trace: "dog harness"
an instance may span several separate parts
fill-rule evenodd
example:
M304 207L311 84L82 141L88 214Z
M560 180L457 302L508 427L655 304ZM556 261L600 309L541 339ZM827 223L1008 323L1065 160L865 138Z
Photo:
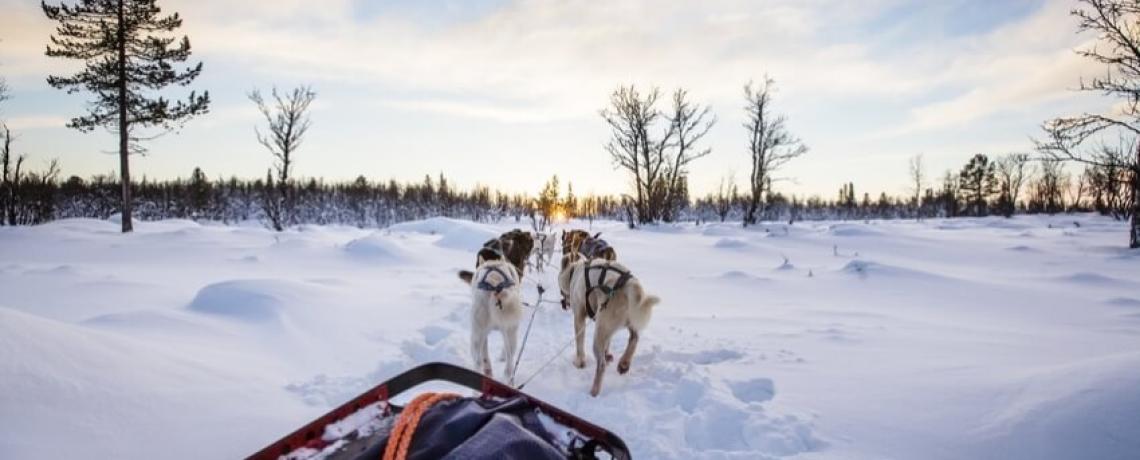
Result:
M478 282L477 287L482 290L499 294L505 289L512 287L515 283L510 276L509 276L497 266L488 266L481 280ZM487 279L491 272L497 273L503 278L498 284L493 285L488 282ZM501 299L497 301L497 305L502 309Z
M591 261L587 261L584 268L584 272L586 288L586 297L585 295L587 315L590 319L594 319L597 312L606 307L617 291L618 291L633 277L631 272L623 270L608 264L598 265L591 265ZM591 294L596 290L601 291L606 297L600 307L596 308L590 303ZM620 275L612 287L605 284L607 274L612 271ZM592 285L590 274L591 270L600 271L598 285Z
M611 248L609 244L606 241L599 238L601 233L598 233L591 237L588 237L579 244L578 253L583 256L588 260L598 257L604 251Z

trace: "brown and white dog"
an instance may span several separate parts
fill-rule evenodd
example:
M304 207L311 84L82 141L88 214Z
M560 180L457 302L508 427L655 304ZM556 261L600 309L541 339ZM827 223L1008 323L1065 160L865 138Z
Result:
M580 368L585 367L584 332L587 317L595 320L593 351L596 364L595 376L590 392L591 396L597 396L600 392L605 369L610 359L609 348L612 337L621 326L629 329L629 340L625 350L618 363L618 372L624 374L628 371L639 340L640 333L646 328L651 317L653 308L661 300L656 296L647 294L639 281L622 264L602 259L579 260L568 265L559 275L559 285L573 311L576 349L574 365Z
M576 229L562 232L562 246L563 254L561 266L563 270L570 264L583 258L600 258L611 261L616 261L616 250L600 238L601 232L592 236L585 231Z
M515 267L520 279L524 276L527 260L534 247L534 240L530 233L518 229L514 229L494 239L488 240L478 252L476 260L476 268L480 267L485 261L506 259ZM464 270L459 272L459 277L470 284L474 272Z
M563 255L561 261L561 268L564 272L568 266L577 261L585 259L601 258L610 261L616 261L616 251L600 238L600 232L592 236L585 231L576 229L562 232L562 245ZM569 308L566 292L563 290L561 303L564 310Z

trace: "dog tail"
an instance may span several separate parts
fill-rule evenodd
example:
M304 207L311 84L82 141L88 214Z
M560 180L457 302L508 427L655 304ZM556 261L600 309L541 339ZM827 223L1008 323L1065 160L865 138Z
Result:
M639 282L632 282L627 292L630 307L629 312L629 320L631 328L638 331L644 330L648 323L652 315L653 307L661 302L658 296L645 293Z
M473 272L466 270L462 270L458 272L458 277L466 283L471 284L474 274Z

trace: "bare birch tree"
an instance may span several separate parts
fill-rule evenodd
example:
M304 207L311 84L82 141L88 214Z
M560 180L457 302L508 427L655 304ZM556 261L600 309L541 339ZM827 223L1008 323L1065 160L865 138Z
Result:
M773 114L772 103L773 79L766 77L761 85L754 85L752 81L744 86L746 120L744 124L749 136L748 146L751 159L751 172L749 180L750 194L746 213L743 222L744 226L756 224L764 191L771 183L774 172L790 161L806 153L809 149L786 129L786 116Z
M1096 167L1109 167L1109 157L1101 154L1097 144L1105 135L1116 134L1135 138L1140 137L1140 24L1140 0L1079 0L1079 5L1070 12L1078 21L1077 32L1094 32L1098 42L1090 48L1078 50L1077 54L1107 67L1104 75L1082 83L1079 89L1117 97L1125 102L1119 113L1095 114L1086 113L1078 116L1057 118L1044 123L1045 139L1036 141L1038 151L1048 158L1061 161L1072 161ZM1129 248L1140 248L1140 143L1133 142L1134 149L1125 157L1127 162L1123 166L1128 171L1131 194L1131 222L1129 234Z
M1018 200L1020 196L1021 189L1031 172L1029 162L1030 158L1028 154L1022 153L1011 153L996 159L996 172L999 183L999 204L1000 210L1005 217L1011 217L1016 210Z
M249 99L254 102L267 123L267 134L255 127L255 132L258 142L266 148L275 159L273 167L276 172L276 188L272 185L273 173L267 176L267 191L263 201L263 207L272 229L281 231L294 220L293 210L294 200L290 184L291 172L295 159L295 154L311 125L309 114L310 105L315 100L316 94L309 86L300 86L287 93L279 93L275 87L271 92L272 102L267 102L258 90L251 91L248 95Z
M660 184L667 165L664 154L674 133L674 124L670 123L664 135L657 137L652 132L662 115L655 107L661 92L655 87L643 96L633 85L620 87L611 94L610 106L599 113L611 128L611 138L605 147L615 164L627 171L633 176L634 194L631 199L637 225L652 222L659 218L660 200L665 198L654 188Z
M922 154L918 154L910 158L908 168L912 191L912 196L915 216L916 220L921 220L922 214L922 210L921 195L924 189L925 175L923 164L923 158Z
M712 115L710 107L692 103L688 99L688 92L683 89L678 89L673 93L671 113L666 117L671 126L670 132L675 135L675 139L666 145L670 149L664 178L666 194L662 218L668 222L676 219L675 213L683 204L684 198L680 192L682 183L687 175L689 163L711 154L711 148L698 148L697 145L716 123L716 116Z

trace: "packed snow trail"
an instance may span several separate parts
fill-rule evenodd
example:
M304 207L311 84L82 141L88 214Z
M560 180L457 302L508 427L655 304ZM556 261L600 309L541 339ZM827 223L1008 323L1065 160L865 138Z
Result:
M588 396L592 372L571 366L572 317L555 303L540 305L519 368L520 380L542 369L524 390L614 431L627 441L636 458L890 458L1127 459L1140 448L1140 269L1140 253L1119 247L1124 225L1094 215L909 221L770 224L745 230L734 224L660 226L631 231L616 223L593 223L650 292L662 297L627 376L610 366L600 397ZM0 228L0 458L232 458L244 456L378 382L418 363L436 360L468 365L468 289L454 274L473 265L475 248L514 224L488 225L436 217L379 231L333 226L303 226L276 234L253 225L228 227L182 221L140 222L136 234L120 235L112 222L76 219L36 227ZM540 282L552 297L555 273L528 273L523 292L530 303ZM626 343L623 332L613 339L616 354ZM492 334L492 353L498 356L499 338Z

